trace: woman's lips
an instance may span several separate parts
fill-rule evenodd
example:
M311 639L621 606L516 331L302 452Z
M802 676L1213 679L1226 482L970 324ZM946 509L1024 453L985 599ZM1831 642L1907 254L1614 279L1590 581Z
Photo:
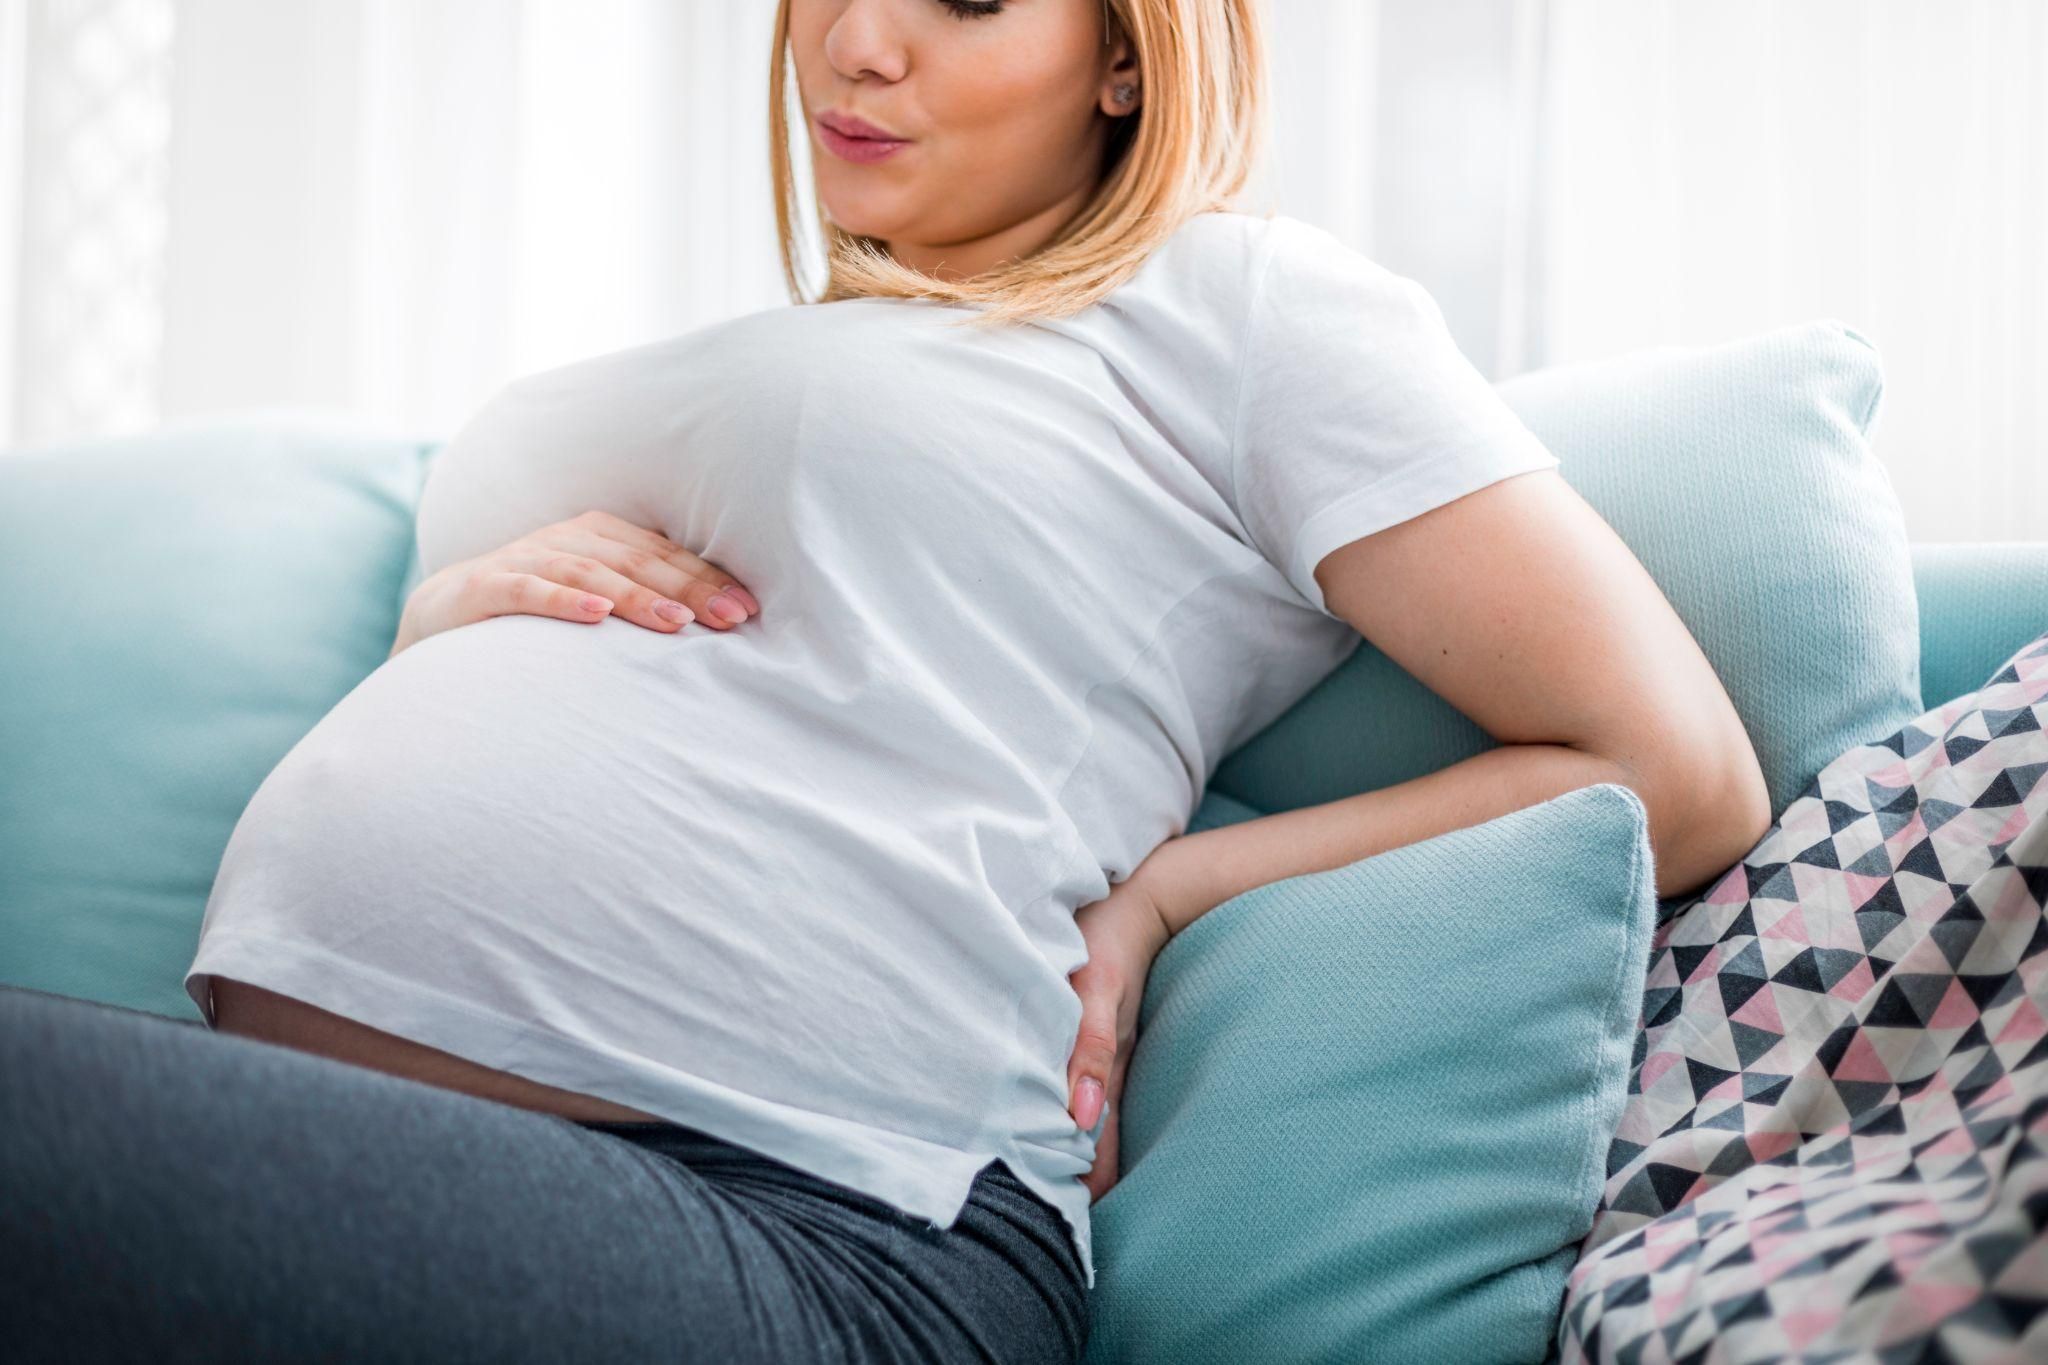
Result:
M861 164L870 164L882 161L911 143L906 139L877 139L850 137L837 131L821 121L815 121L819 137L828 150L845 160Z

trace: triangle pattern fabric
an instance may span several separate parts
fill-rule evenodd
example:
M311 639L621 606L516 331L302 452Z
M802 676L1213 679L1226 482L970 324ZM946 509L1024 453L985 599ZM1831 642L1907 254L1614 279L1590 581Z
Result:
M1758 846L1700 895L1660 903L1626 1107L1607 1155L1608 1181L1570 1277L1555 1341L1557 1361L1884 1360L2048 1359L2048 780L2048 633L2013 653L1983 686L1831 761L1777 819Z

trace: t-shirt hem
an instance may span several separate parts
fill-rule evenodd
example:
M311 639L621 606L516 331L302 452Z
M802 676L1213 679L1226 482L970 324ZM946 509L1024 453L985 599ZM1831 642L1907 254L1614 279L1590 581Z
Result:
M1023 1156L1016 1145L1010 1145L1001 1155L1021 1183L1052 1206L1060 1215L1082 1268L1085 1289L1093 1290L1096 1279L1092 1248L1092 1197L1087 1186L1076 1176L1054 1181L1043 1175L1035 1165ZM1098 1120L1098 1134L1102 1122Z
M1561 461L1526 427L1512 426L1493 432L1449 455L1435 455L1351 492L1315 512L1296 530L1293 560L1287 574L1299 593L1320 612L1331 614L1313 571L1324 557L1339 548L1511 476L1561 466Z
M989 1152L972 1152L750 1096L626 1052L604 1049L512 1019L310 944L217 930L206 936L182 983L211 1029L217 1026L210 1002L213 975L249 981L368 1025L528 1079L623 1104L737 1144L870 1195L943 1231L954 1226L981 1171L1000 1157L1008 1163L1021 1182L1060 1211L1092 1289L1094 1277L1085 1210L1077 1223L1070 1195L1039 1174L1012 1143Z
M1085 1290L1093 1290L1095 1280L1092 1244L1091 1195L1076 1173L1057 1178L1047 1174L1044 1166L1022 1154L1027 1146L1044 1152L1052 1165L1076 1161L1074 1154L1025 1139L1014 1133L987 1132L985 1138L1000 1148L1002 1156L1021 1183L1059 1212L1082 1269ZM1009 1082L1012 1097L1031 1087L1031 1078L1021 1063L1027 1051L1018 1044L1021 997L1013 997L1010 1034L1012 1065ZM1107 1106L1097 1120L1093 1135L1097 1140L1109 1117Z

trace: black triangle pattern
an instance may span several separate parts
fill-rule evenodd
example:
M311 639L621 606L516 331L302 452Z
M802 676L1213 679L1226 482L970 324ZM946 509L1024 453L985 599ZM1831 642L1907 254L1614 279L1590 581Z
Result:
M1606 1184L1570 1278L1554 1341L1554 1361L1680 1362L1735 1358L1906 1362L2024 1358L2048 1320L2048 907L2048 633L2010 656L1979 690L1932 709L1895 733L1844 753L1814 777L1749 854L1699 895L1662 901L1638 1023L1626 1108L1608 1149Z

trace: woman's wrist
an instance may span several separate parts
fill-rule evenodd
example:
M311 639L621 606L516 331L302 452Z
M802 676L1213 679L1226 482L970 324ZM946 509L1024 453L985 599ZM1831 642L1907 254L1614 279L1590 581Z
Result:
M1194 836L1182 835L1170 839L1156 848L1132 875L1141 882L1145 901L1153 908L1160 921L1163 934L1169 939L1213 906L1213 900L1207 900L1195 853Z

